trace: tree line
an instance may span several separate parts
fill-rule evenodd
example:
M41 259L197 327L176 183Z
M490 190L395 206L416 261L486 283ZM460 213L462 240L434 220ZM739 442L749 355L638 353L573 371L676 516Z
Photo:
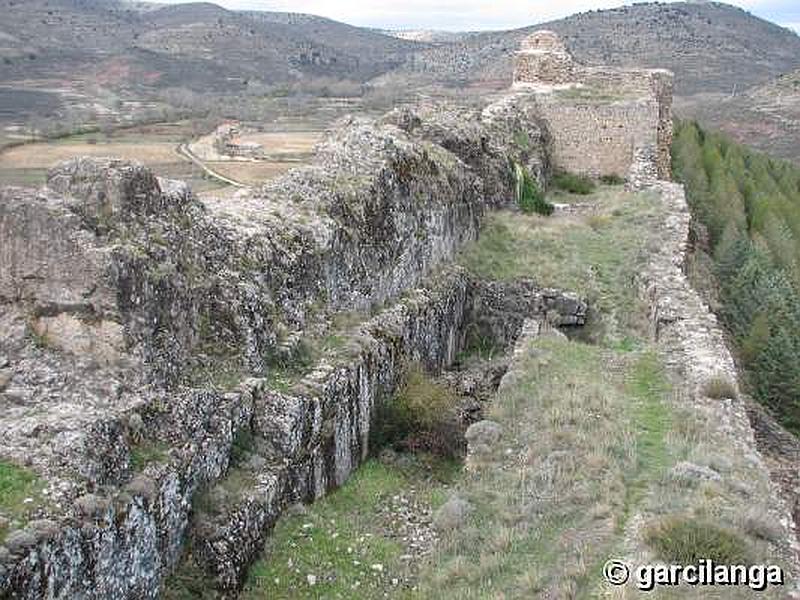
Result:
M731 141L723 135L706 131L693 122L677 122L673 147L673 171L675 178L685 184L689 203L701 238L705 238L710 267L716 279L717 312L732 338L739 361L743 368L748 391L758 400L769 407L788 429L800 434L800 168L789 162L772 158Z

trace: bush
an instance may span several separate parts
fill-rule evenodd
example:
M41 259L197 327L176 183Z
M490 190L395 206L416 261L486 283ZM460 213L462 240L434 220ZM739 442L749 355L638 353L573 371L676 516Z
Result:
M518 205L521 211L526 214L530 214L534 213L546 216L551 215L554 210L553 205L546 201L542 192L536 182L526 169L519 164L515 164L516 192Z
M552 184L557 188L574 194L585 195L591 194L595 190L596 186L594 182L588 177L567 172L560 172L555 174L552 180Z
M609 185L621 185L625 183L625 179L617 174L608 174L600 177L600 181L604 184Z
M685 517L670 517L648 528L645 534L645 541L660 554L660 558L668 562L678 564L695 564L702 559L708 559L721 564L746 564L748 560L748 548L745 540L737 534L712 524Z
M450 388L432 379L419 364L413 363L406 368L405 381L394 397L378 405L375 422L372 428L371 445L374 452L388 445L405 451L422 451L446 458L454 458L463 456L465 449L462 426L457 415L458 396Z
M705 382L703 386L702 392L706 397L714 399L735 399L737 396L737 392L733 383L726 376L714 376Z

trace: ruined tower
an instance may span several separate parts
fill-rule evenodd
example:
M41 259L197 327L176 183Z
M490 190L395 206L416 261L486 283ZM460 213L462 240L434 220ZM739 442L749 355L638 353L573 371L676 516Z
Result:
M624 69L606 66L585 66L575 61L564 43L555 32L543 30L535 32L522 40L519 50L515 55L513 89L531 94L542 119L547 126L552 140L552 154L556 168L592 176L615 175L633 180L644 178L670 179L670 147L672 139L672 73L666 70L650 69Z
M564 43L557 34L551 31L541 30L534 33L522 40L519 51L515 54L514 67L514 86L537 85L560 85L573 83L575 75L575 62Z

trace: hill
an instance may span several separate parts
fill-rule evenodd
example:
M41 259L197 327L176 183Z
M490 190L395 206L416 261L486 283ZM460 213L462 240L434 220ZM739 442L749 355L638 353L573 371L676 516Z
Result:
M680 96L703 92L730 92L735 83L740 89L765 82L800 65L800 36L789 30L759 18L741 9L721 3L649 3L577 14L566 18L510 31L490 32L469 37L451 45L428 48L417 53L409 69L455 82L479 83L508 82L512 73L511 59L521 39L537 29L550 29L559 33L578 60L585 63L668 68L676 73L676 91Z
M740 143L745 143L772 155L800 162L800 69L789 72L762 85L756 86L736 95L727 95L721 98L706 97L690 103L684 108L683 112L703 122L706 127L722 130Z
M94 0L0 0L4 17L0 27L0 85L6 89L38 90L38 95L59 92L49 103L40 99L39 104L57 105L69 94L103 95L97 88L140 98L147 91L178 87L199 93L240 92L255 84L272 85L322 76L361 83L402 64L409 52L422 48L421 44L311 15L230 11L208 2L163 6ZM17 102L6 93L0 96L0 107L8 115L19 117L32 103Z

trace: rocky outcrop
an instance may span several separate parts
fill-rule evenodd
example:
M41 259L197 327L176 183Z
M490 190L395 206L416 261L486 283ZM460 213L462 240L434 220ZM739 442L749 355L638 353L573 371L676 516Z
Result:
M319 148L314 163L233 199L200 201L181 183L158 178L139 164L111 159L76 159L53 169L43 190L4 189L0 194L0 322L3 326L1 456L36 473L41 482L24 520L10 522L9 551L0 547L0 593L16 598L155 598L190 536L193 555L225 590L235 589L275 518L288 503L312 499L341 484L366 455L373 407L391 397L406 361L418 362L434 373L449 365L464 345L470 321L481 315L481 333L508 345L525 313L561 315L565 324L580 322L587 310L579 299L522 282L514 308L484 294L489 288L458 270L437 271L467 242L476 238L484 209L513 200L513 162L543 174L547 160L536 122L510 104L472 115L462 128L443 110L423 111L415 128L355 118L344 121ZM343 333L344 346L287 385L280 377L282 366L296 362L307 339L323 340L332 333L332 314L376 309L388 305L375 317ZM508 309L510 322L484 317ZM210 515L204 524L191 515Z
M235 491L219 492L225 500L210 514L202 515L192 535L192 554L194 561L224 589L235 589L241 584L246 568L260 551L267 533L287 503L316 499L332 488L340 486L367 455L371 423L377 404L390 401L408 363L418 363L435 375L451 365L464 344L475 306L482 306L485 289L459 268L439 273L429 286L418 289L358 329L357 344L351 354L334 363L324 363L285 392L266 389L260 395L252 426L254 435L264 443L256 444L245 465L231 476L240 482ZM554 324L573 324L577 314L585 314L586 305L572 295L527 287L528 303L517 310L542 318L547 314ZM487 334L499 333L500 338L492 341L499 347L507 341L508 331L498 327ZM225 490L225 481L218 486Z
M396 125L417 139L436 144L451 152L474 170L481 178L483 189L483 196L489 205L496 207L506 206L515 200L517 182L512 165L521 165L544 187L550 171L547 134L533 105L521 96L509 95L481 110L440 105L423 105L413 110L407 108L395 109L383 117L382 121Z

